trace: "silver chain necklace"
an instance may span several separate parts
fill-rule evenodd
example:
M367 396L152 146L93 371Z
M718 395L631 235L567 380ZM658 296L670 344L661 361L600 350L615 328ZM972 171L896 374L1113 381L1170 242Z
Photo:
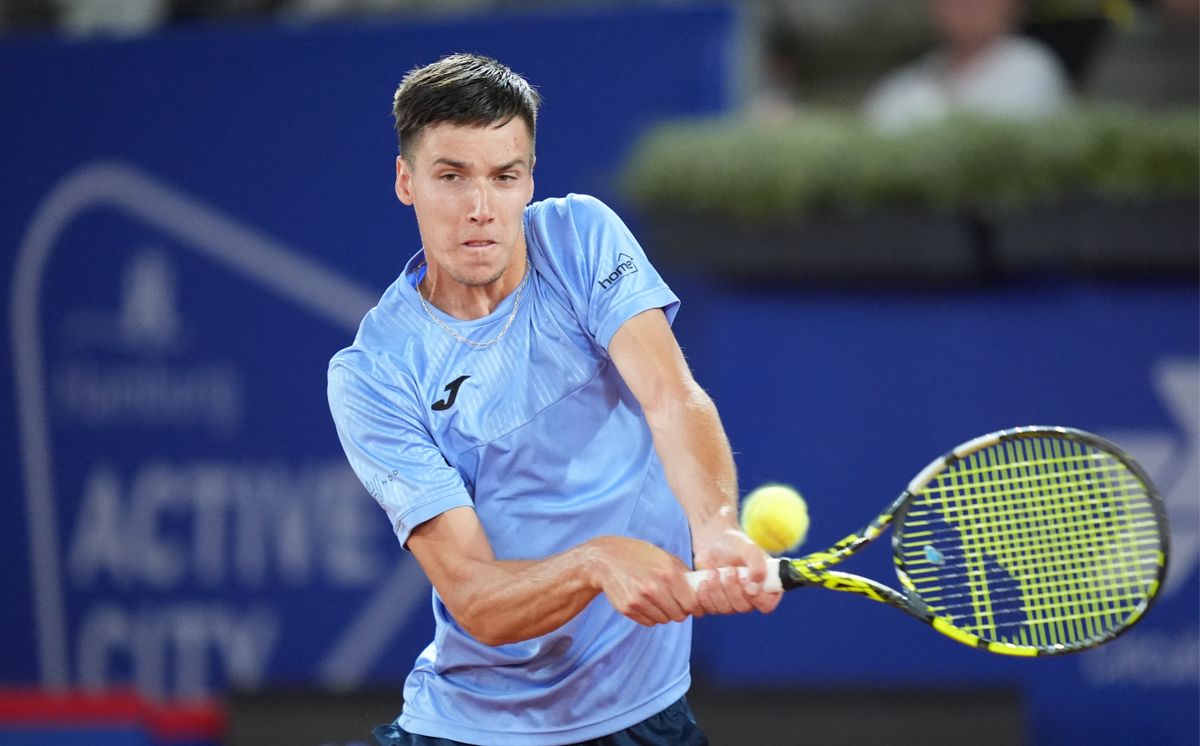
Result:
M511 326L518 312L523 293L529 278L529 264L527 258L525 270L522 280L515 291L513 307L503 327L496 336L486 341L480 342L463 336L451 326L436 316L430 304L421 292L419 280L415 287L422 306L429 318L455 339L460 342L478 349L487 348L497 343L507 332ZM423 261L412 272L418 272L427 264Z

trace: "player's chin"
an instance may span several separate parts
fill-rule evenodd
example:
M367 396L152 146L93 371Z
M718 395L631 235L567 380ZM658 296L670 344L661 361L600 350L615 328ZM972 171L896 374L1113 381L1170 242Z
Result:
M479 274L484 283L488 285L502 281L509 270L511 265L507 260L497 257L497 259L479 267ZM521 278L517 276L516 280L519 281Z
M498 281L503 275L503 269L489 266L460 266L453 276L456 281L465 286L481 288L487 287Z

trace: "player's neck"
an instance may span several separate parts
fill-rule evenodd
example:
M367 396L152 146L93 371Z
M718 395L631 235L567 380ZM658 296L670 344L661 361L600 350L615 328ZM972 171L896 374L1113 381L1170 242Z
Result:
M522 282L526 275L527 259L525 252L521 250L496 281L485 285L468 285L456 280L437 264L429 264L425 276L417 288L426 301L448 315L461 320L475 320L491 314Z

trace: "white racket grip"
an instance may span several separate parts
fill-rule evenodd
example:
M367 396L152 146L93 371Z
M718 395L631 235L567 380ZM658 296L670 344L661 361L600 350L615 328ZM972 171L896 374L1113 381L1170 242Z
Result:
M695 590L703 580L714 578L719 573L723 579L734 573L736 568L728 567L723 567L716 570L707 570L691 571L686 574L686 578L690 586ZM767 577L762 590L768 592L777 592L782 590L782 586L779 569L781 560L777 558L769 558L767 562ZM737 567L736 571L740 578L744 578L749 574L746 567Z

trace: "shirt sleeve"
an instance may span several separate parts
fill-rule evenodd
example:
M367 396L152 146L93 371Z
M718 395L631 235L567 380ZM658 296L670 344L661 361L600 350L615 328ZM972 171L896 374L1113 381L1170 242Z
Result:
M422 422L401 404L403 394L359 373L336 356L328 371L328 401L338 435L351 467L367 491L385 511L400 543L405 546L414 527L452 508L474 505L460 474L447 463Z
M606 349L620 326L634 315L653 308L661 308L672 323L680 302L649 261L642 247L623 222L607 205L590 196L573 194L563 198L539 203L532 210L530 220L531 246L536 252L535 266L548 272L597 343Z

